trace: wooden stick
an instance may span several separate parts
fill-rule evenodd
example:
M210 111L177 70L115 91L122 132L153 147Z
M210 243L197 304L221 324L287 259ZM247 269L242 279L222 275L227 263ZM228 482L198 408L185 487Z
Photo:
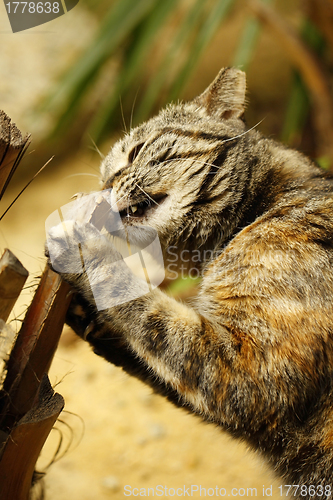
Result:
M30 497L30 491L36 462L42 448L52 428L64 406L64 402L63 397L53 391L46 374L41 383L38 395L38 401L34 408L23 417L14 428L3 444L0 463L0 496L1 500L28 500Z
M55 273L47 265L27 313L20 331L15 341L8 361L6 374L0 396L0 500L28 500L37 459L47 437L64 406L64 399L52 390L47 375L52 360L61 334L67 310L71 300L70 287ZM0 110L0 200L30 142L30 135L23 137L21 133L4 112ZM0 260L0 320L6 321L29 274L11 252L7 249Z
M10 250L6 249L0 260L0 319L6 322L15 303L27 279L29 273Z
M8 369L3 388L3 394L0 400L0 413L2 417L0 428L6 432L32 407L43 375L47 373L54 355L62 330L67 310L71 299L70 286L47 266L46 267L35 295L26 315L8 362Z
M6 114L0 110L0 201L19 163L30 143L30 135L28 134L23 137L21 132Z

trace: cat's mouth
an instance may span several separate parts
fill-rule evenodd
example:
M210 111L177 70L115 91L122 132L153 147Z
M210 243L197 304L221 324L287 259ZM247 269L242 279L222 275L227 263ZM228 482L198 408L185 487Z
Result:
M168 196L165 194L158 194L160 195L150 196L139 202L127 206L119 211L121 218L132 219L142 219L146 218L152 214L165 200Z

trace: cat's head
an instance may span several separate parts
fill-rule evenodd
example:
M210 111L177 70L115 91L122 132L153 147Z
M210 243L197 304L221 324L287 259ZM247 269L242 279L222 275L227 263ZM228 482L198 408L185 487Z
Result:
M245 127L243 119L246 87L245 74L238 69L222 69L210 86L198 97L188 103L170 104L155 117L133 130L122 139L116 143L105 159L101 168L103 187L113 189L124 224L151 226L156 230L163 244L176 244L195 238L199 245L208 239L214 225L218 225L221 231L228 232L228 227L222 228L221 213L237 201L236 185L240 174L235 171L235 163L239 162L239 143L244 135Z

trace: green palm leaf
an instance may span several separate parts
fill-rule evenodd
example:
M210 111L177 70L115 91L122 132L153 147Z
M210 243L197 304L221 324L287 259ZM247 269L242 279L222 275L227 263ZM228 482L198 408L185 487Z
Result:
M66 103L66 109L57 124L54 133L56 135L65 128L72 119L80 104L87 90L96 79L104 63L127 38L132 33L134 29L153 8L157 0L137 0L134 2L131 0L119 0L111 10L100 30L96 39L77 63L64 78L58 90L45 106L50 109L55 109L61 104Z

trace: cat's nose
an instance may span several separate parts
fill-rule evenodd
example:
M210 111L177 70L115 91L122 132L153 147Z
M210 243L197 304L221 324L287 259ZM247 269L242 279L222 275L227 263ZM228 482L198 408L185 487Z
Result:
M113 177L109 179L103 184L102 189L103 190L112 189L113 187L114 175Z

